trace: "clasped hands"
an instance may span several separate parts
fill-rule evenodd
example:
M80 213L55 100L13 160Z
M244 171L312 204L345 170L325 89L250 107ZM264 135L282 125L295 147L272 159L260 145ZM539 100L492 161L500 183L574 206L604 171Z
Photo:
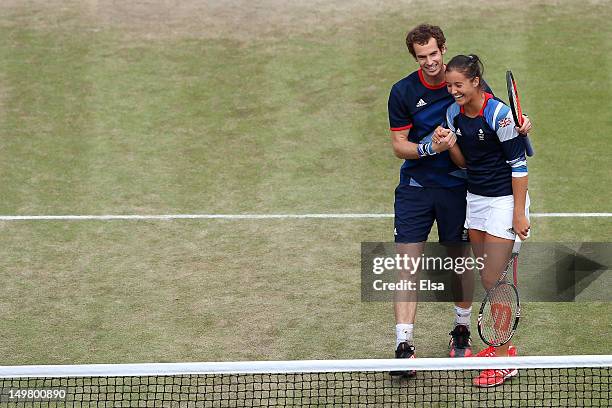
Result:
M442 126L438 126L435 130L432 136L432 149L438 153L451 149L455 144L457 140L456 135L449 129L443 128Z

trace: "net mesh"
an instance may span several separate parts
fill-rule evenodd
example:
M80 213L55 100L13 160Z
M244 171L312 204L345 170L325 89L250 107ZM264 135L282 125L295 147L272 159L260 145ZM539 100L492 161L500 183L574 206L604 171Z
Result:
M518 406L541 407L573 407L609 406L611 397L610 388L610 366L604 367L520 368L517 375L499 386L488 388L475 387L472 382L480 370L466 369L419 369L415 378L393 378L385 371L304 372L288 373L212 374L205 373L177 375L118 375L63 377L61 375L41 378L1 378L2 397L0 406L13 407L282 407L289 406L312 407L329 406L380 407L432 406L437 407L499 407ZM64 398L35 399L11 398L15 390L65 390Z

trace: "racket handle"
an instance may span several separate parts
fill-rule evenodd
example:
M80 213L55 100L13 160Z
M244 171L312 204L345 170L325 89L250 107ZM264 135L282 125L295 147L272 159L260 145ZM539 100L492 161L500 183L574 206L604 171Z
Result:
M528 157L532 157L534 154L535 153L530 141L529 136L527 135L520 135L524 137L524 142L526 153L526 154Z
M521 251L520 250L522 244L522 240L517 236L515 239L513 246L512 252L513 254L517 254Z

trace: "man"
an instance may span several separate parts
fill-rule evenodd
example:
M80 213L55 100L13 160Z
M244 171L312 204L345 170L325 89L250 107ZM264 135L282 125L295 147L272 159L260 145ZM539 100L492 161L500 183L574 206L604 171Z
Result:
M443 57L447 50L445 37L440 27L421 23L407 34L406 43L409 51L419 65L419 69L393 85L389 96L388 109L393 151L397 157L405 160L400 172L400 182L395 191L395 214L394 231L397 253L417 257L423 253L423 247L435 220L438 228L439 242L449 244L467 241L467 232L464 228L466 205L465 172L453 164L444 145L432 143L431 138L436 127L444 122L446 109L455 101L447 90ZM396 298L394 305L396 325L396 358L412 358L416 355L413 340L414 323L416 312L416 301ZM472 356L470 337L471 299L455 303L455 320L449 344L451 357ZM518 130L525 134L532 128L529 119L525 117L524 125ZM392 372L391 375L412 375L414 372ZM469 272L462 277L467 280L474 278Z

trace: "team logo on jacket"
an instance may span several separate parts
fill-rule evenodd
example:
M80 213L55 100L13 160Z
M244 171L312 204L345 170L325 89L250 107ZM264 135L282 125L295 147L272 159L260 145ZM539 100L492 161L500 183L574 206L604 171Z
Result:
M456 135L458 136L462 136L462 134L460 128L457 128Z
M509 126L512 122L510 118L504 118L498 122L499 126L500 127L504 127Z
M478 134L479 141L483 141L485 140L484 133L482 129L479 129Z

